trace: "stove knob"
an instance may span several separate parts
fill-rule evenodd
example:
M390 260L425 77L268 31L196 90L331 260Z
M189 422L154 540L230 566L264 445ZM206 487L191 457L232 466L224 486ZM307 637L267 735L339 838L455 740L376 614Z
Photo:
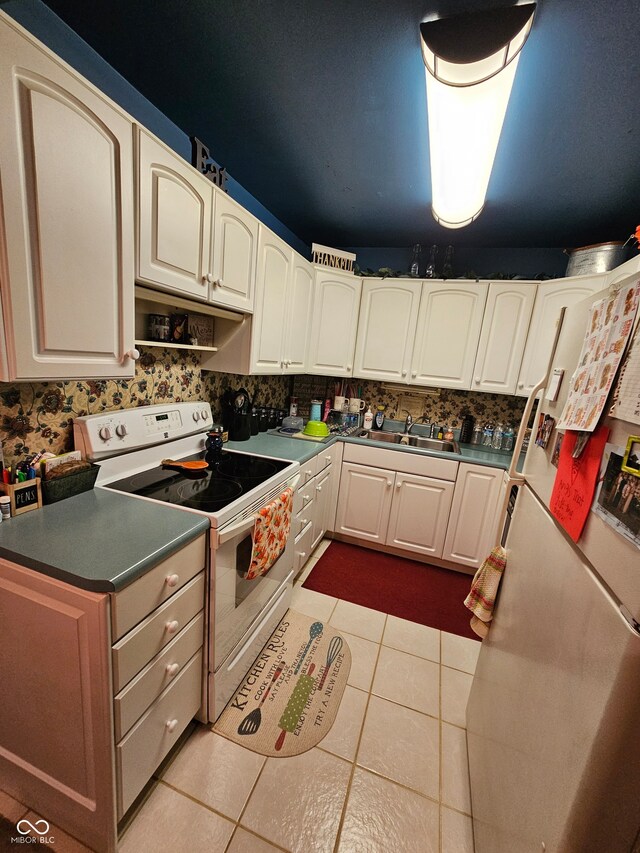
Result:
M207 409L202 409L201 412L201 417L203 420L207 420L208 418L208 413Z
M120 424L116 426L116 433L119 437L123 437L128 434L127 433L127 429L125 424Z
M200 420L200 414L198 411L194 411L192 417L193 415L193 420L196 422Z
M99 437L104 441L109 440L112 436L111 429L107 426L105 426L99 429Z

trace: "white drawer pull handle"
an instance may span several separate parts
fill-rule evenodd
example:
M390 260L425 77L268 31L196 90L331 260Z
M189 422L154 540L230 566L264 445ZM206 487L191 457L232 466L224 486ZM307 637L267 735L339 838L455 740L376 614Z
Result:
M166 623L166 631L171 634L176 633L179 627L179 622L175 620Z
M305 471L305 474L310 477L312 474L312 470L309 470Z
M166 728L169 733L173 733L173 732L176 728L178 724L178 720L176 719L171 719L173 720L168 720L166 723Z
M178 584L179 580L179 574L172 574L167 576L165 580L166 584L170 587L174 587Z
M331 462L331 456L326 454L325 459L327 462Z
M322 490L322 486L320 485L319 484L316 488L317 492L321 492Z
M302 558L306 557L306 552L299 552L299 556Z
M173 677L179 670L180 666L178 663L173 663L171 664L167 664L166 668L166 672L169 677Z
M303 495L303 499L304 501L308 501L310 497L307 493L306 495Z
M301 530L308 522L308 520L306 519L302 519L301 522Z
M401 482L397 482L396 484L396 488L400 489L402 484Z

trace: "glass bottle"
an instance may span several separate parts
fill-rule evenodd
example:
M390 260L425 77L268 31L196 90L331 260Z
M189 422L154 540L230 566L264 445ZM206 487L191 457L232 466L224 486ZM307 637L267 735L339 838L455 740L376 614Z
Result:
M471 445L481 445L483 438L483 427L478 424L476 424L473 429L471 440Z
M412 249L413 253L412 262L410 268L410 275L413 277L419 277L419 266L421 251L421 244L415 244Z
M425 278L436 278L436 258L438 249L437 245L432 245L430 251L430 255L429 262L426 268L425 274Z

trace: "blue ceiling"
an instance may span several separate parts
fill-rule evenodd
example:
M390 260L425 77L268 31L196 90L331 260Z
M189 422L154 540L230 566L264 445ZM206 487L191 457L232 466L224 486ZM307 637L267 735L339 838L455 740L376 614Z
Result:
M340 246L397 246L451 242L469 246L571 247L627 238L640 221L640 11L637 0L542 0L521 58L483 213L477 221L459 233L445 230L431 219L425 79L418 35L421 20L504 5L504 0L187 0L45 0L46 4L182 130L207 142L216 161L304 241Z

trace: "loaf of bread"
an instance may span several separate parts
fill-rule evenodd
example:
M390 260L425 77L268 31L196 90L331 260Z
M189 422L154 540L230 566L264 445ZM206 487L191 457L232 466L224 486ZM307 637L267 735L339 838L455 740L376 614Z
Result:
M92 466L89 462L82 460L71 460L66 462L61 463L47 472L45 476L45 480L52 480L67 476L90 468Z

